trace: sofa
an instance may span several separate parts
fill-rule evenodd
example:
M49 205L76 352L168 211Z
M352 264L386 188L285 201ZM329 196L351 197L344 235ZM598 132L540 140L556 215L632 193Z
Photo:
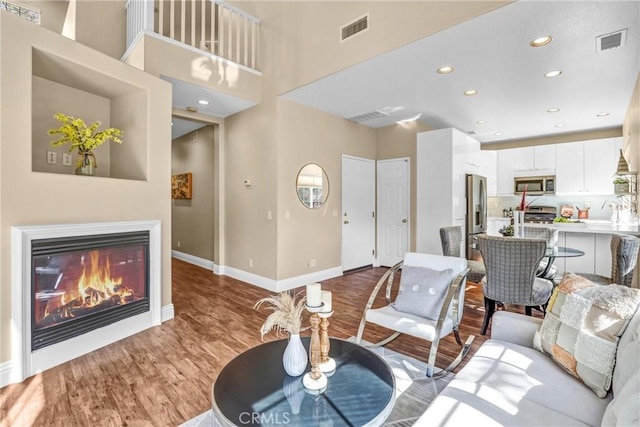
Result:
M636 310L619 340L616 352L610 391L605 398L600 398L588 387L561 367L549 356L533 348L534 336L542 323L541 319L504 311L496 312L493 317L491 339L487 340L437 397L417 421L416 426L458 426L467 425L482 426L499 425L522 426L640 426L640 310Z

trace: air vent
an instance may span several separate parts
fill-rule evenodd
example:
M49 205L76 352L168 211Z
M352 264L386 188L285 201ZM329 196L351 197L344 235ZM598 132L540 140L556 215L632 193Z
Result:
M369 122L369 121L389 116L389 114L387 114L381 111L377 110L376 110L372 112L345 118L348 120L358 123L362 123Z
M469 135L475 135L476 133L476 132L472 130L467 132Z
M363 16L355 20L348 23L340 28L340 41L342 42L356 35L357 34L369 29L369 15L368 13Z
M626 42L627 28L619 31L599 36L596 39L596 44L597 52L600 52L616 48L623 46Z

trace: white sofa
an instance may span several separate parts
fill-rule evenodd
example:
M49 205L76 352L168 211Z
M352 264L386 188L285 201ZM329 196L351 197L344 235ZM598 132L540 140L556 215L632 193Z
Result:
M640 309L630 322L618 345L611 392L604 399L598 398L593 391L560 367L549 357L533 348L533 337L542 320L518 314L503 311L493 314L491 339L487 340L427 409L415 425L420 426L480 426L499 425L522 426L577 426L581 425L604 426L640 426Z

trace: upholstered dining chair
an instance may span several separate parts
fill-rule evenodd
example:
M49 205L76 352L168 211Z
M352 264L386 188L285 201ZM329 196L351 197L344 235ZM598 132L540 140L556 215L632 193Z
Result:
M523 237L528 238L534 238L545 239L547 243L547 246L552 246L556 245L560 231L556 228L542 227L533 227L524 225L523 230ZM553 264L543 278L553 281L557 271L557 267ZM547 259L541 260L535 275L540 276L545 271L548 261Z
M462 226L450 226L448 227L444 227L439 230L443 255L446 256L460 257L461 251L461 242L463 237ZM482 261L472 260L467 260L467 265L470 270L467 279L473 282L479 283L486 274L484 263Z
M460 338L459 325L463 317L466 277L468 273L467 260L463 258L407 252L403 260L385 272L377 283L368 300L363 313L356 338L356 343L362 343L365 327L369 324L376 324L392 331L390 336L374 344L365 344L370 347L384 346L403 333L431 342L426 373L427 377L437 378L453 370L465 357L475 337L471 334L464 344ZM435 364L440 339L452 333L461 349L456 358L445 368L436 372ZM386 303L383 307L373 308L376 298L384 285ZM392 289L396 283L399 288L397 296L392 301Z
M614 283L627 286L631 286L640 248L640 240L636 236L613 234L611 240L611 252L612 256L611 277L585 273L574 273L584 277L598 284L606 285Z
M485 314L480 334L485 335L488 326L495 309L496 302L525 306L526 315L531 315L532 307L545 307L551 295L553 288L553 283L547 279L536 277L537 268L545 253L547 244L546 240L540 239L506 237L478 236L479 249L483 257L487 273L481 283L483 288L485 307Z

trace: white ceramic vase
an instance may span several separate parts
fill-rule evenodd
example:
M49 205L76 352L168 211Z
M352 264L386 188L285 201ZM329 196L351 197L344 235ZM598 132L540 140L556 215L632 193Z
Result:
M525 212L517 210L518 211L514 211L514 237L522 238L525 237L524 234L524 216Z
M290 334L289 341L283 355L283 366L287 374L295 377L303 374L307 366L308 359L307 357L307 353L303 345L299 334Z

